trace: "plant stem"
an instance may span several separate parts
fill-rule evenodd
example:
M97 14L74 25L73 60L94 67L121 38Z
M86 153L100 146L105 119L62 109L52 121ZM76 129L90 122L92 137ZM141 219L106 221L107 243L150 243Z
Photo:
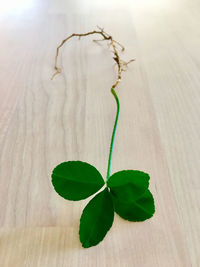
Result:
M120 105L118 97L116 91L115 92L114 87L112 87L111 90L111 92L115 98L117 105L117 110L114 126L113 130L112 135L110 146L109 156L108 163L107 171L107 175L106 182L110 176L111 166L112 158L113 148L115 137L116 131L119 115L120 109Z

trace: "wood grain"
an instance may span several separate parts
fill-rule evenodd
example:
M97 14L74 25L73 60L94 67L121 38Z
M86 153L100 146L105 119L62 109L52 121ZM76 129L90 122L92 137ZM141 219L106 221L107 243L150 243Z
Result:
M199 59L198 49L200 42L198 12L200 8L200 2L162 0L156 1L138 0L133 2L128 0L94 1L89 0L59 1L32 1L30 7L4 12L1 17L0 36L0 53L1 63L0 82L0 258L1 266L76 267L110 266L123 267L169 267L200 266L200 230L199 193L200 183L198 178L200 145L199 140ZM156 212L153 218L141 223L130 223L115 215L114 224L104 241L97 246L86 250L81 247L78 237L79 218L87 200L76 202L65 201L56 194L51 185L51 170L60 162L70 160L83 160L95 165L105 177L108 157L108 152L116 108L115 102L109 90L116 76L116 69L113 65L112 55L104 43L97 44L92 42L92 37L72 40L63 48L59 62L64 72L51 81L56 47L60 41L73 32L86 32L94 29L96 25L102 26L126 47L123 59L137 58L123 75L122 81L117 90L120 99L121 109L113 157L112 172L124 169L140 169L151 174L151 190L155 196Z

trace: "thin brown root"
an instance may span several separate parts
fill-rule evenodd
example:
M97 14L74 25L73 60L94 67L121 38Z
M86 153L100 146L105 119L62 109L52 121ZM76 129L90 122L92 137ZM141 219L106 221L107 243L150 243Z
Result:
M77 34L74 33L69 36L63 40L57 48L55 60L54 70L55 68L56 72L52 75L51 80L58 74L61 73L62 69L57 66L58 57L60 48L70 39L73 37L78 37L79 39L84 36L92 35L93 34L97 34L101 35L103 39L96 40L92 40L95 42L104 41L109 41L108 43L109 47L112 46L114 56L113 58L118 67L118 73L117 78L115 82L112 86L113 89L117 86L121 79L121 75L122 71L126 71L128 64L134 61L134 59L132 59L127 62L124 61L120 58L118 50L116 46L117 44L121 49L121 51L124 51L125 49L123 45L122 45L118 42L114 40L112 36L104 31L104 29L98 26L96 27L100 30L98 31L96 30L85 33Z

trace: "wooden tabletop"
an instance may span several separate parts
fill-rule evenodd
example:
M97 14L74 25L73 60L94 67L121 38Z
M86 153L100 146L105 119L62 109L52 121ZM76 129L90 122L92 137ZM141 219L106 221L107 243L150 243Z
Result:
M0 15L0 257L0 266L5 267L174 267L200 267L200 133L200 24L199 19L200 1L178 0L82 0L44 0L12 1L8 0L1 4ZM56 47L64 38L72 33L84 33L95 29L97 25L101 26L126 48L122 55L123 60L136 59L122 75L122 80L116 90L119 96L121 108L113 155L112 172L125 169L134 169L148 172L151 176L150 187L155 199L156 213L152 218L144 222L135 223L126 221L115 215L113 226L103 241L97 246L87 249L82 248L78 235L79 221L81 213L88 200L73 202L62 199L55 192L51 184L51 171L61 161L76 160L86 161L97 167L105 177L108 157L109 147L117 104L109 90L116 78L116 71L111 52L105 42L97 43L92 42L92 37L70 40L63 48L58 62L63 71L52 80Z

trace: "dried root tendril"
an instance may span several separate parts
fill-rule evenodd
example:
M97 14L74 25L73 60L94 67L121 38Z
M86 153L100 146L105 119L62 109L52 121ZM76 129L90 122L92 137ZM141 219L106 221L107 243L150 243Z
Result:
M98 26L96 27L100 30L95 30L90 32L78 34L74 33L69 36L63 40L57 48L54 68L57 71L52 75L51 79L53 79L57 74L61 73L61 68L58 67L58 62L59 51L62 46L70 39L73 37L79 37L80 40L81 38L81 37L90 35L97 34L101 35L103 39L96 40L92 40L95 42L104 41L109 41L108 45L112 47L114 55L114 57L113 58L118 67L118 71L117 78L115 82L112 86L111 88L115 88L121 80L121 75L122 71L126 71L128 64L135 60L133 59L132 59L127 62L124 61L120 58L119 53L117 46L121 49L122 53L125 49L124 46L120 44L120 43L113 39L113 37L104 31L104 29Z

